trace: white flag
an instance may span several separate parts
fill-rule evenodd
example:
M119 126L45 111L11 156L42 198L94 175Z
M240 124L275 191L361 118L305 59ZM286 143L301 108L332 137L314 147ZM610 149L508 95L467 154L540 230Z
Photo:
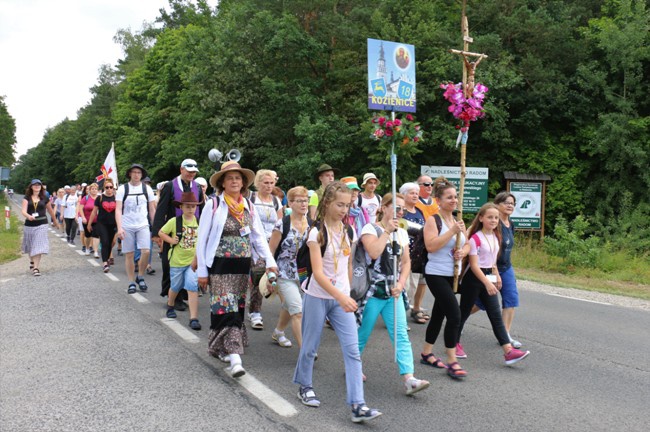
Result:
M103 182L104 179L108 178L112 179L116 188L117 188L118 184L118 177L116 164L115 157L114 144L112 144L111 148L108 154L104 163L101 167L101 174L96 177L97 183Z

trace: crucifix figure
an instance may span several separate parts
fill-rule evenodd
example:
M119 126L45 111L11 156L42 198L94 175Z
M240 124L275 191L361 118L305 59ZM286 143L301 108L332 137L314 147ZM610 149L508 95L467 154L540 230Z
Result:
M475 75L476 69L481 61L489 56L471 52L451 49L450 52L456 54L462 55L464 64L464 75L463 86L465 98L470 98L472 96L475 85ZM478 58L472 62L472 58Z
M486 56L482 54L474 62L470 61L467 54L463 53L463 57L465 66L467 70L467 81L464 90L465 98L469 98L472 97L473 92L475 84L475 73L476 69L481 61Z

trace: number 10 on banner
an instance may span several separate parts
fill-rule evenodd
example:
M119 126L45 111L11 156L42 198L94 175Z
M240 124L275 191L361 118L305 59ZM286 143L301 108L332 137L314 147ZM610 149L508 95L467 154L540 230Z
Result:
M403 82L405 81L400 81L397 94L399 98L404 99L411 99L412 97L413 89L413 85L409 83Z

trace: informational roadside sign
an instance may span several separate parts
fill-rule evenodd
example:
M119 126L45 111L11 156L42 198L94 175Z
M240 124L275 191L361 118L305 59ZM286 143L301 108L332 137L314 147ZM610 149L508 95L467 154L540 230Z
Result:
M516 205L513 213L510 218L516 229L529 229L536 230L541 229L542 211L542 183L532 182L510 182L510 192L516 197Z
M481 206L487 202L488 190L488 176L489 172L488 168L466 167L466 173L463 203L463 213L477 213ZM458 188L460 184L460 167L446 166L421 166L421 174L427 175L434 179L439 176L443 176Z

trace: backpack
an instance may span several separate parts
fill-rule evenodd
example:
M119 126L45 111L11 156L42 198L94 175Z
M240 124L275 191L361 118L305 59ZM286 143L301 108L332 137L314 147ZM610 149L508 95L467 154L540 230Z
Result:
M300 282L301 286L306 279L305 289L307 289L313 272L311 266L310 253L307 240L305 241L298 251L296 259L297 267ZM321 253L321 257L324 256L328 243L327 229L323 233L323 240L324 244L320 247ZM347 234L350 241L353 239L354 235L352 226L347 225ZM320 229L320 221L317 221L308 227L308 231L315 227L315 228Z
M412 249L410 256L411 260L411 273L424 273L425 268L428 261L428 252L426 249L423 232L425 228L422 228L415 236ZM439 234L442 227L442 220L439 214L435 214L434 217Z
M370 267L373 266L376 260L372 260L370 264L367 263L365 250L360 240L358 240L353 251L352 274L352 279L350 285L350 297L357 301L357 302L363 299L366 295L370 286ZM376 231L379 238L383 232L376 224L372 224Z
M277 261L280 254L282 250L282 245L287 236L291 226L291 222L290 215L287 215L282 218L282 232L280 241L278 245L274 254L274 259ZM308 226L307 231L311 228L313 222L309 216L307 215Z
M363 200L361 192L358 197L357 204L358 207L362 207L362 202ZM375 198L377 199L379 207L381 207L381 201L382 197L380 195L376 194L375 193Z
M138 194L131 194L135 196L144 195L147 205L146 204L147 212L147 220L149 224L150 230L151 228L151 223L149 211L149 207L148 203L149 203L148 197L147 188L146 184L142 183L141 182L143 192ZM123 204L129 195L129 182L125 182L127 183L124 183L124 196L122 200ZM122 210L122 215L124 212L124 205L123 205Z
M279 202L279 198L274 195L272 195L273 201L273 205L276 212L279 210L280 206ZM250 199L250 200L253 204L257 200L257 196L256 192L251 192Z

